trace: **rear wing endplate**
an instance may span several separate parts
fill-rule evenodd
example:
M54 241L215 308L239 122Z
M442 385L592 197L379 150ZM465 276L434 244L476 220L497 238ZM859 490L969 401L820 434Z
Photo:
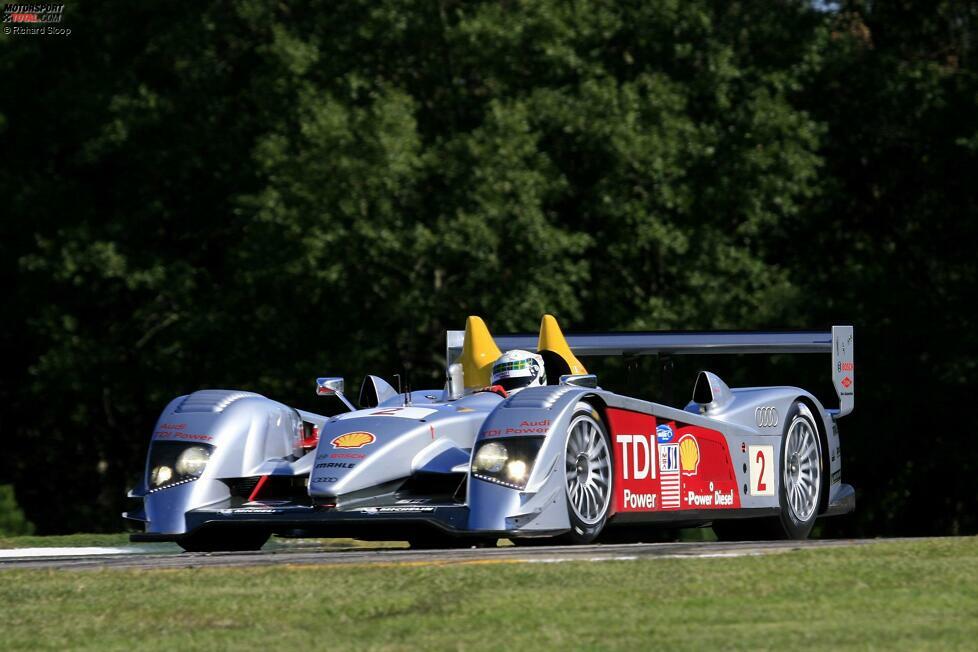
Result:
M840 402L838 417L844 416L850 413L854 407L854 385L855 381L854 364L854 338L852 326L832 326L832 373L833 383Z
M771 332L646 332L571 334L566 336L567 344L576 356L658 355L733 354L832 353L832 379L839 401L838 417L844 416L852 411L854 404L853 326L833 326L831 331ZM501 351L516 349L535 350L538 340L535 334L514 334L493 337ZM461 353L464 339L464 330L447 331L446 361L455 361Z

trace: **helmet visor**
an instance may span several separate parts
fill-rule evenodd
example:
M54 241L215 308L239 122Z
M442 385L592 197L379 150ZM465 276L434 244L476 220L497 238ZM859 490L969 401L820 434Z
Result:
M520 376L505 378L497 380L494 384L502 387L507 391L528 386L534 380L534 376L530 375L525 376Z

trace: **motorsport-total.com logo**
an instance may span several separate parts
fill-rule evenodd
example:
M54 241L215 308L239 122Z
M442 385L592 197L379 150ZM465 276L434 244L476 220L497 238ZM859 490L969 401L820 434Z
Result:
M58 35L65 36L70 35L72 30L68 27L61 26L64 13L64 4L50 3L8 3L4 5L2 20L4 34L11 35Z

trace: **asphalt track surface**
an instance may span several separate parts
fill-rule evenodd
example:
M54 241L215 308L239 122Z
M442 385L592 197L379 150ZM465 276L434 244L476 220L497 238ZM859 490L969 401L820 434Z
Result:
M752 542L697 542L610 544L580 546L510 547L427 550L360 548L339 549L297 544L294 549L279 549L267 551L214 553L129 553L88 556L65 554L50 557L0 558L0 571L14 569L54 569L77 570L126 569L165 569L286 565L354 565L405 566L504 563L557 563L571 561L597 562L604 561L651 560L657 558L697 558L749 556L780 553L797 550L865 545L896 539L828 540Z

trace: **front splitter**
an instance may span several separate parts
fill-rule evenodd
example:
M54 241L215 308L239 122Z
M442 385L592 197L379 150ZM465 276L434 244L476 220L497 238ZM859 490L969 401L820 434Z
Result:
M130 540L134 542L177 541L203 528L257 528L280 534L290 534L294 536L342 537L384 540L410 539L428 530L455 537L485 537L485 533L467 531L470 510L464 505L395 505L366 507L346 510L326 509L303 505L283 505L263 504L238 507L213 508L193 510L186 514L187 531L183 533L166 533L146 532L130 534Z

